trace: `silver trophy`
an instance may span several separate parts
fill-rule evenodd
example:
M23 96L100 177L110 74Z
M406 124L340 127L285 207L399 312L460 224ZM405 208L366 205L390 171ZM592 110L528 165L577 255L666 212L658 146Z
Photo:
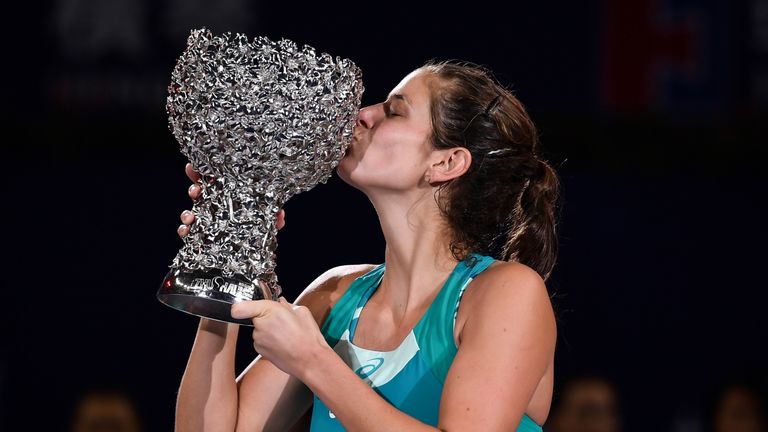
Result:
M327 181L349 146L360 105L363 88L360 70L351 60L318 53L307 45L301 47L289 40L272 41L263 36L250 40L244 35L227 33L215 38L206 28L191 31L186 48L173 70L166 108L169 115L169 125L183 153L202 176L202 195L192 208L196 217L156 296L162 303L188 313L220 321L249 325L251 320L235 320L230 315L231 304L244 300L277 299L282 291L274 271L278 212L290 197Z

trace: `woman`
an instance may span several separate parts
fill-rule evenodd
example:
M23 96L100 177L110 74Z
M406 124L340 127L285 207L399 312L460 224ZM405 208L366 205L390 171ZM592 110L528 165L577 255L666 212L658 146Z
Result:
M539 431L548 414L552 394L556 323L545 284L556 259L555 208L559 187L555 171L537 156L538 133L520 102L479 67L457 62L430 62L403 78L384 102L361 109L350 149L336 169L345 182L365 193L377 211L386 242L385 264L341 265L322 274L299 295L293 305L282 299L238 303L231 308L234 317L254 319L253 343L260 356L235 380L234 355L238 326L202 319L178 395L177 430L275 431L303 430L320 431ZM185 210L178 235L185 236L195 216ZM189 193L194 200L199 196L199 186L193 185ZM187 173L195 183L200 177L187 165ZM285 225L283 210L278 213L278 228Z

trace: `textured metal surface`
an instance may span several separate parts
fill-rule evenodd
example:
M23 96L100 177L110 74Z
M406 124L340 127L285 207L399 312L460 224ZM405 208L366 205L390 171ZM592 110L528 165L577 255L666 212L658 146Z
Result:
M290 197L327 181L349 146L363 93L361 71L352 61L320 53L305 44L302 48L290 40L273 41L260 36L250 40L244 35L227 33L214 37L206 28L191 31L186 49L179 59L173 71L166 108L169 115L169 126L183 153L203 177L201 198L192 207L196 219L170 267L189 273L209 270L224 277L242 277L251 282L264 281L275 300L282 291L275 276L276 213ZM191 292L192 296L204 296L204 292Z

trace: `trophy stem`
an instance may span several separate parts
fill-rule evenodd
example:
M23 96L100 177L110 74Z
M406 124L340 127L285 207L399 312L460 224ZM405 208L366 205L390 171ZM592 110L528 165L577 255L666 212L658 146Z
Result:
M277 300L282 291L274 271L277 228L277 211L284 204L269 191L253 190L243 183L224 178L211 179L201 183L203 199L193 204L193 212L198 216L184 240L185 244L174 260L157 293L158 300L173 308L190 314L224 322L251 325L250 320L236 320L231 317L230 310L232 304L242 301L267 299Z

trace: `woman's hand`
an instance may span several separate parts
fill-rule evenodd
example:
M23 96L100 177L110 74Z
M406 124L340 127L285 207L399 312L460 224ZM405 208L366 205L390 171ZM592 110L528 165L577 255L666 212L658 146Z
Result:
M330 348L323 336L311 311L306 306L289 304L283 297L279 297L278 301L268 300L244 301L234 304L231 309L231 315L237 319L251 319L254 329L252 333L253 345L256 351L284 372L297 378L301 379L308 368L313 366L314 358L326 348Z
M188 190L188 194L193 201L197 200L200 196L201 192L200 182L201 176L198 172L194 170L191 163L187 163L185 169L187 175L193 183ZM190 225L195 221L195 216L193 212L189 210L184 210L181 214L180 218L182 223L177 230L179 236L183 238L189 233ZM278 230L283 228L285 225L285 211L281 208L277 214L277 226Z

